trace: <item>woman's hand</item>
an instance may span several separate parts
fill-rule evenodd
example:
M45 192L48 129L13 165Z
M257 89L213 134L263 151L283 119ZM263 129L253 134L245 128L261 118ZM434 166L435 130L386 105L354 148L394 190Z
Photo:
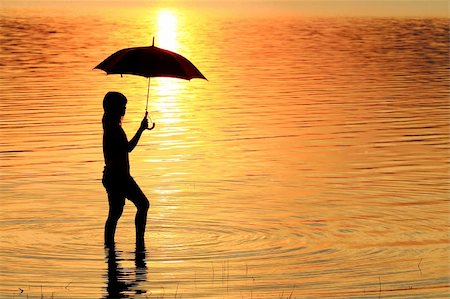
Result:
M141 124L140 128L141 130L145 130L148 129L148 120L147 118L148 112L146 112L144 117L142 121L141 120Z

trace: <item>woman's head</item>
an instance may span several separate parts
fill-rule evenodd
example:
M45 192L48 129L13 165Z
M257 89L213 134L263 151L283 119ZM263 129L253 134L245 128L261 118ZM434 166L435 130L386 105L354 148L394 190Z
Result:
M105 96L103 101L104 115L104 120L120 123L121 119L125 114L126 107L127 101L126 97L120 92L110 91Z

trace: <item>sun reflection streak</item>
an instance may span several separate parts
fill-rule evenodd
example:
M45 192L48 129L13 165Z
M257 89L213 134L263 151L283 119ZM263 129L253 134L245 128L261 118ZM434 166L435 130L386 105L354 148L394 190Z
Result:
M174 12L170 10L161 10L158 14L158 43L160 47L173 51L175 51L178 49L177 34L178 19Z
M179 110L177 103L177 97L179 94L181 87L179 80L170 78L155 79L155 90L159 100L155 102L156 108L161 114L163 118L159 120L166 123L168 122L172 123L180 122L177 117ZM155 45L161 48L176 52L178 50L179 46L177 38L178 26L178 19L176 15L172 10L165 9L159 11L157 17L157 33Z

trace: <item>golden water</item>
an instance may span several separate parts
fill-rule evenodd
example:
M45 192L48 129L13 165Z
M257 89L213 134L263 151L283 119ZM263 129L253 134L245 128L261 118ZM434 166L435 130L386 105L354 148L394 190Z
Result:
M0 297L9 298L107 298L112 286L122 298L375 298L383 297L442 298L449 295L449 102L448 19L431 18L303 17L290 15L239 16L185 8L140 7L103 9L7 8L1 9L0 71L1 186L0 237ZM149 45L154 35L158 46L174 50L188 57L209 80L152 79L149 110L157 129L145 133L131 157L132 174L150 199L145 266L134 264L134 206L128 202L117 232L117 260L108 264L102 244L103 229L108 203L101 181L103 163L101 139L102 96L109 90L121 91L130 99L123 126L129 137L137 130L145 107L146 79L132 76L107 76L93 67L114 51L127 47Z

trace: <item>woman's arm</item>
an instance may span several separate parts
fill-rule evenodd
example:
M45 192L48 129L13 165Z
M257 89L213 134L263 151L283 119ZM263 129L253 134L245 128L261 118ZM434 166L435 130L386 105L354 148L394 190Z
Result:
M142 120L140 128L138 130L133 138L129 141L128 146L128 152L131 152L136 146L142 134L148 127L148 123L147 114L148 114L146 111L146 113L143 120Z

